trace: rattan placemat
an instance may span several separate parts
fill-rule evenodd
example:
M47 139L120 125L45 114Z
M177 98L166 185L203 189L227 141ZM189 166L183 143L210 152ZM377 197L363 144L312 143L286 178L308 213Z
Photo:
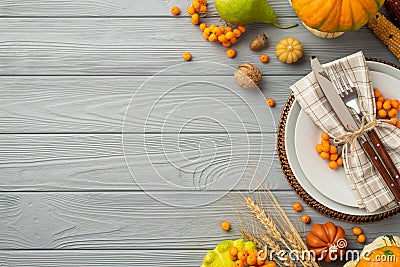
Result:
M293 94L291 94L288 99L283 109L278 127L277 146L278 157L280 162L281 168L288 182L293 189L308 205L318 212L330 218L355 223L367 223L379 221L393 216L400 212L400 207L374 215L352 215L336 211L325 206L317 201L307 193L299 183L293 173L290 165L289 164L285 147L285 128L289 112L295 102L295 98ZM387 64L400 70L400 68L394 64L377 59L369 58L366 60Z

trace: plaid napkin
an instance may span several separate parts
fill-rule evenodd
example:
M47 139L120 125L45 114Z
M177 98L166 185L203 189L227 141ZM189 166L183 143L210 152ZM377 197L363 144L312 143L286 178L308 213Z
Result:
M354 153L351 157L351 145L347 144L343 146L342 156L344 160L344 169L351 188L356 198L359 208L364 208L369 212L373 212L383 207L387 209L393 208L396 205L394 197L378 172L371 162L359 143L357 142L354 148ZM321 130L326 132L333 138L346 133L345 129L325 97L312 72L300 80L290 87L294 94L296 99L305 113L310 117ZM371 114L375 115L375 102L371 80L365 58L362 52L359 52L338 60L325 64L324 67L328 75L332 77L334 72L333 65L340 61L342 65L357 86L361 108L364 114ZM384 122L379 122L375 129L387 149L389 154L398 168L400 167L400 130L394 126Z

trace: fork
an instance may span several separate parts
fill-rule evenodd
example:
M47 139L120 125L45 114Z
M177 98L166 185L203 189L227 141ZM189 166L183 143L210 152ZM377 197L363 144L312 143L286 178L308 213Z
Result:
M360 119L364 116L361 111L360 106L357 89L351 78L342 65L339 61L339 68L334 65L333 67L335 70L336 75L332 78L333 83L346 106L354 111ZM396 188L399 193L400 187L400 174L398 170L390 156L381 141L378 135L375 130L367 131L367 135L368 135L375 149L391 178L391 183L387 186Z

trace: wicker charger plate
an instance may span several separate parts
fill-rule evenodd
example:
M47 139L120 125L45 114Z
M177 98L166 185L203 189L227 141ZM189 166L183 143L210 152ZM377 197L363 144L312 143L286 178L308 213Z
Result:
M308 205L318 212L330 218L355 223L367 223L379 221L393 216L400 212L400 207L374 215L353 215L339 212L327 207L317 201L306 192L295 177L288 160L285 145L285 130L288 114L295 102L295 98L293 94L291 94L288 99L283 109L278 127L277 148L278 156L283 173L292 188ZM368 61L373 61L387 64L400 70L399 66L377 59L371 58L367 58Z

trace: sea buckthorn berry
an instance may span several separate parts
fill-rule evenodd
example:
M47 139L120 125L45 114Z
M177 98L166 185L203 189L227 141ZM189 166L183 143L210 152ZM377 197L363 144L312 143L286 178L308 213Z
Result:
M213 30L214 33L218 36L220 36L223 32L223 30L219 27L215 27Z
M253 255L257 257L258 255L258 250L257 249L253 249L249 251L248 250L249 255Z
M398 118L395 117L390 119L392 125L396 126L398 122Z
M337 162L333 160L331 160L328 164L329 168L333 169L337 169L339 166Z
M205 0L198 0L201 5L207 5L207 1Z
M205 32L203 31L207 28L207 24L205 23L201 23L199 27L201 31L202 31Z
M205 28L203 33L205 33L208 37L211 33L210 28L208 27L206 28Z
M228 40L227 42L223 42L222 45L222 46L226 47L230 47L231 45L231 44Z
M224 220L221 224L221 228L226 231L229 231L231 228L231 226L229 222L225 221Z
M399 121L396 125L397 128L400 128L400 123Z
M207 12L207 6L203 5L201 5L199 11L200 12L204 13Z
M392 108L398 109L399 108L399 104L400 105L398 100L391 100L391 104Z
M191 56L190 52L184 52L182 56L183 59L187 61L190 61L191 60Z
M338 158L338 154L337 153L333 153L329 155L331 156L328 158L332 161L336 161Z
M235 44L237 41L237 39L234 35L229 41L232 43L230 44Z
M196 24L195 25L199 24L199 16L196 12L194 15L193 13L191 20L192 24Z
M267 63L269 60L269 59L268 55L264 54L263 53L260 57L260 61L263 63Z
M384 101L383 104L383 108L386 110L390 110L391 108L391 101L392 100L388 99Z
M330 150L330 145L325 143L323 143L322 146L322 151L324 152L328 152L329 154Z
M203 36L207 41L209 37L209 36L210 35L205 32L203 32Z
M276 267L277 266L275 262L271 261L267 262L264 266L261 267Z
M329 140L329 136L326 132L322 132L321 135L321 139L323 140L327 140L328 141Z
M273 98L268 98L267 101L266 100L268 106L270 107L274 107L275 106L275 102Z
M227 31L225 35L225 37L228 41L229 40L233 37L234 37L233 32L231 31Z
M265 264L267 257L266 253L263 251L262 252L258 254L258 260L257 262L259 266L260 264L260 266L264 264Z
M294 211L298 212L302 211L303 207L302 207L301 203L297 202L295 202L292 207Z
M257 262L257 256L251 254L247 257L246 261L247 265L255 265Z
M215 42L217 40L217 36L213 33L209 35L211 36L208 37L208 39L210 42Z
M311 222L311 218L307 215L303 215L301 218L302 222L306 224L309 224Z
M193 6L189 6L187 10L187 12L190 16L191 15L195 14L195 8L194 10Z
M237 256L235 256L229 255L231 260L234 261L238 260Z
M322 148L322 144L318 144L316 147L316 151L319 155L322 151L323 153Z
M360 243L365 243L366 241L366 236L364 234L360 234L357 238L357 241Z
M380 101L376 101L376 109L378 110L382 109L383 105L384 104Z
M328 151L332 154L337 154L338 150L336 146L332 145L330 147L330 151Z
M342 166L343 164L343 157L342 159L341 157L336 160L336 161L338 165L338 166Z
M381 92L379 90L375 89L374 90L374 97L377 98L381 96Z
M247 250L243 249L240 249L238 252L237 256L239 260L245 261L248 256L249 255Z
M238 251L237 247L233 246L229 249L229 254L233 256L237 256L238 252Z
M392 118L396 117L396 116L398 112L398 110L393 108L389 110L387 114L390 118Z
M197 11L199 11L201 5L199 1L195 0L192 2L192 4L193 8Z
M179 15L180 14L180 10L178 6L172 6L170 10L171 14L174 15Z
M323 144L330 145L330 141L328 140L321 140L321 144Z
M239 25L237 28L239 29L241 33L247 32L246 31L246 26L244 25Z
M232 31L232 27L228 26L229 27L225 27L226 31L227 32Z
M329 153L325 152L321 152L323 153L320 153L320 157L325 160L329 159Z
M230 58L234 58L236 55L236 50L235 50L232 48L231 48L226 51L226 55Z
M378 115L378 116L382 118L386 118L387 114L386 110L382 109L380 109L380 111L379 109L377 113Z
M218 41L220 41L222 43L227 42L227 40L225 36L225 35L222 34L218 36Z
M234 266L237 267L244 267L244 261L242 260L237 260L236 262L235 260Z
M362 229L358 227L354 227L352 230L353 234L358 236L359 235L363 233Z
M241 31L238 29L234 29L233 31L234 37L238 37L237 38L241 36Z
M209 27L211 32L213 32L214 28L218 27L217 26L216 24L211 24Z
M383 103L385 100L382 96L379 96L377 99L377 101L379 101Z
M264 265L265 263L266 262L262 259L265 257L257 257L257 265L260 266Z

